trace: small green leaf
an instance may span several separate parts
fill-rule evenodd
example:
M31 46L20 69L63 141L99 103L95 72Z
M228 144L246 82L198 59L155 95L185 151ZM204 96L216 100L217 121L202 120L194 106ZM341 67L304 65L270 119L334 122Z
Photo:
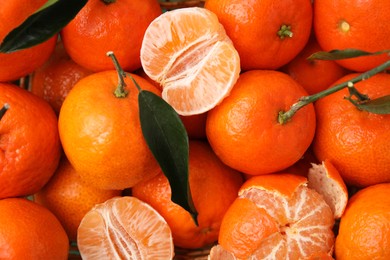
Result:
M367 111L372 113L379 114L390 114L390 95L386 95L388 96L385 96L367 101L354 103L359 109Z
M172 195L172 201L186 209L192 216L196 224L197 223L196 216L197 214L192 202L191 194L189 188L188 179L189 169L188 171L189 144L188 137L184 126L180 118L174 109L160 97L150 91L140 90L138 97L141 126L144 137L149 147L164 173L168 179L171 187Z
M332 50L328 52L323 51L317 52L313 54L306 59L311 60L316 60L314 59L324 60L336 60L352 58L363 56L367 56L378 55L385 53L388 53L390 56L390 50L384 50L376 52L368 52L356 49L346 49L342 50Z
M56 34L71 21L88 1L89 0L50 0L43 6L28 18L19 26L10 32L4 39L0 46L0 52L8 53L34 46L43 42L54 36Z

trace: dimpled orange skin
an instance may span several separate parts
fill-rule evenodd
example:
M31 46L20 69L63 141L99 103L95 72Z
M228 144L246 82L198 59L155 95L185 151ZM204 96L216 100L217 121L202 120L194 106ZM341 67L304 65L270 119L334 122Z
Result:
M386 0L372 0L368 1L354 0L316 0L313 5L314 11L313 24L316 37L323 50L328 51L335 49L340 49L353 48L370 52L373 52L390 49L390 38L388 33L388 29L390 6L390 1ZM336 62L348 69L354 71L362 72L374 68L389 59L388 53L386 54L338 60Z
M312 6L310 0L290 0L286 1L260 0L243 1L241 0L207 0L205 4L205 8L210 10L217 14L220 21L223 25L228 35L231 39L240 56L242 70L259 69L275 69L280 67L292 59L302 50L309 38L312 24ZM282 25L290 25L293 34L291 38L287 37L282 40L277 34Z
M56 35L45 42L30 48L10 53L0 53L0 82L12 81L25 76L43 64L48 59L55 47L57 36ZM0 7L0 15L1 19L0 28L0 44L9 32L18 26L30 15L48 1L44 0L36 0L32 1L18 0L14 0L10 1L2 1Z
M371 113L357 109L357 108L343 97L348 96L348 90L344 89L329 96L322 98L316 102L315 106L317 117L317 124L316 135L313 141L313 150L317 158L321 161L328 159L337 168L346 184L354 186L363 187L379 183L390 181L390 156L388 155L390 147L390 114L383 115ZM390 95L390 75L382 73L355 84L356 87L361 93L366 94L372 99L378 98L382 96ZM341 83L359 75L359 73L349 74L339 80L335 84Z
M40 67L35 70L30 76L30 91L35 94L45 99L53 108L58 116L62 103L70 90L78 80L92 73L92 72L74 62L65 51L62 43L60 40L57 44L56 48L50 58Z
M111 198L117 196L121 196L121 191L117 190L106 190L98 189L83 182L78 174L70 164L65 156L63 156L57 169L54 175L44 187L34 195L34 201L48 208L59 220L67 233L70 240L76 241L77 237L77 230L80 223L85 214L97 204L102 203Z
M301 158L311 143L315 133L315 114L313 105L309 104L297 112L285 125L278 122L278 112L287 111L300 97L308 95L306 91L288 75L281 72L268 70L253 70L245 72L241 75L229 96L220 104L208 113L206 124L206 133L211 146L219 158L227 165L246 174L257 175L266 174L282 170L292 165Z
M42 206L35 203L24 198L8 198L0 200L0 259L53 259L64 260L68 258L69 246L69 241L65 231L56 217L47 209Z
M105 58L106 52L113 51L125 71L131 72L141 67L140 56L140 49L144 33L147 27L152 20L162 13L160 6L157 0L124 0L118 1L96 0L89 0L83 8L73 20L61 30L61 35L65 48L74 61L87 69L94 71L101 71L115 68L110 60Z
M307 58L311 55L322 50L313 36L308 43L302 51L290 62L281 69L288 74L304 87L307 92L311 95L317 93L326 89L337 80L348 73L348 70L338 64L334 61L326 60L308 60Z
M336 259L344 260L355 259L363 260L376 259L390 259L390 183L374 185L369 187L362 189L352 196L348 203L347 207L341 219L338 235L335 244L335 253Z
M22 196L33 194L43 187L48 181L54 173L58 165L61 154L61 146L58 132L57 119L54 111L47 102L24 89L12 84L4 83L0 83L0 109L6 102L10 106L0 121L0 198Z
M198 141L190 140L189 161L189 183L193 202L198 214L197 219L198 225L195 224L190 214L180 206L171 200L171 189L168 180L165 175L161 172L155 177L151 179L140 183L133 187L132 191L134 196L148 203L160 213L168 223L171 229L175 245L179 247L196 249L210 245L217 240L221 221L226 211L237 196L237 193L243 182L241 174L225 165L219 160L205 141Z
M138 100L138 90L130 78L125 78L127 94L125 98L115 97L114 92L118 83L118 76L116 70L110 70L89 75L78 82L69 93L61 108L59 118L59 132L64 152L72 165L80 175L82 179L91 185L103 189L113 189L122 190L130 187L145 178L155 176L159 171L159 166L148 147L142 133L139 117ZM143 90L148 90L159 96L161 92L146 80L132 73L132 76Z

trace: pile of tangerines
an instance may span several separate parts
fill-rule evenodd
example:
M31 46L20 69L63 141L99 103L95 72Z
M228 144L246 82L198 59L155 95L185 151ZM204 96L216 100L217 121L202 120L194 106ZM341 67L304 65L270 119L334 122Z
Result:
M181 1L136 0L89 0L73 19L54 36L35 46L8 53L0 53L0 259L290 259L390 259L390 114L389 110L390 80L390 37L388 31L390 4L388 0L349 1L343 0L258 0L252 1L230 0ZM172 190L166 173L145 139L140 120L139 91L149 91L173 108L185 131L188 143L188 181L190 204L197 212L195 216L172 200ZM27 1L13 0L0 4L0 29L0 42L14 29L45 4L46 0ZM169 121L164 115L157 118L152 114L149 119L159 122ZM307 58L319 53L331 59ZM343 50L360 54L348 58ZM148 129L157 133L162 129ZM164 151L168 158L172 151Z

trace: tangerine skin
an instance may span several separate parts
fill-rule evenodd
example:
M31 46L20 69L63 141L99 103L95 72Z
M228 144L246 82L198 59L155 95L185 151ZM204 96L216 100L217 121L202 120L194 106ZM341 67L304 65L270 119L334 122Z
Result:
M241 65L243 71L254 69L277 69L289 62L303 49L309 38L312 24L312 8L311 1L307 0L290 0L284 1L262 0L252 0L248 1L234 0L207 0L205 4L205 8L210 10L217 14L219 19L240 55ZM291 26L292 37L279 37L278 32L282 25Z
M69 93L61 108L58 122L61 141L65 153L71 164L80 175L82 179L91 185L101 189L120 190L131 187L143 179L154 176L159 172L159 166L144 139L140 125L138 103L138 91L129 77L125 77L127 96L118 98L114 95L118 82L118 75L116 70L110 70L89 75L78 82ZM148 90L160 96L161 92L149 82L141 77L134 74L132 76L143 90Z
M57 34L46 41L33 47L9 53L0 53L0 82L11 82L27 75L43 64L50 56L54 50L58 36ZM13 0L11 1L2 1L0 8L0 16L2 21L0 24L0 44L6 36L6 35L22 23L29 16L44 4L45 4L46 0L36 0L32 1L18 0Z

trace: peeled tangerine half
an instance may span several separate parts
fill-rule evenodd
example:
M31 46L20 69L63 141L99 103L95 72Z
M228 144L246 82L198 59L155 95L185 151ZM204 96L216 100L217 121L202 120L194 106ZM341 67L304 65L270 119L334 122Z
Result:
M213 108L226 97L239 77L240 69L240 61L238 53L226 33L224 27L220 24L216 15L207 9L195 7L172 10L164 13L151 22L145 33L140 53L142 66L147 75L163 87L162 98L168 103L181 115L189 115L200 114Z
M173 258L174 254L174 246L170 228L164 219L149 205L134 197L128 196L126 197L116 197L108 200L104 203L98 204L86 214L82 220L78 229L77 243L82 259L160 259L164 260Z
M302 176L287 174L271 174L269 175L255 176L246 181L240 189L238 198L234 201L222 220L219 237L218 245L213 247L210 253L210 260L221 259L314 259L319 256L323 259L332 259L332 255L334 243L334 235L333 231L334 221L333 213L330 207L319 193L307 186L307 179Z

